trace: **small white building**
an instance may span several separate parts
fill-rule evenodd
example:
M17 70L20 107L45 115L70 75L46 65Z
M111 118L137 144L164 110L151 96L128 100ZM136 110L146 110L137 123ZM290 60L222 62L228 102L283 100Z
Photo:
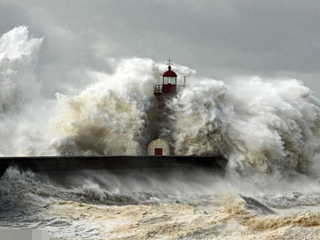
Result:
M151 155L160 155L158 156L165 155L170 155L170 149L169 144L165 141L159 138L157 139L152 141L148 146L148 154Z

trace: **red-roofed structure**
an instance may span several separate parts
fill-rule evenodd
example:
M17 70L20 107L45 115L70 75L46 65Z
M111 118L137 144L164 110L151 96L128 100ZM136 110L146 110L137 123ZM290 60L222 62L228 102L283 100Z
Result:
M177 89L177 74L173 71L171 66L170 63L171 60L169 60L168 70L162 74L162 84L159 84L155 86L154 90L154 94L158 96L165 94L170 94L176 93ZM185 85L185 84L183 85L179 85L179 87L184 87Z
M171 66L169 64L168 69L168 71L167 71L161 76L166 77L177 77L177 74L171 70Z

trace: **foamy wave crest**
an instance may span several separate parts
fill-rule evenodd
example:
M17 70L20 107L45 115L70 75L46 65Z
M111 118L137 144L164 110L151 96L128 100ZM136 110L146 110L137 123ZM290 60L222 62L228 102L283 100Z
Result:
M177 155L212 155L219 151L222 147L223 141L223 136L226 132L226 123L221 112L227 88L223 82L210 79L194 82L191 78L190 82L191 86L185 89L172 103L170 107L173 109L175 122L174 120L175 127L174 138L176 147L175 151Z
M176 154L194 154L198 155L211 154L215 151L222 152L229 158L231 168L242 174L253 172L263 172L268 173L276 169L288 171L307 171L308 160L312 160L319 150L320 142L320 134L319 130L320 122L320 102L302 82L293 79L287 80L264 80L257 77L247 79L242 79L234 82L228 87L221 82L210 79L192 83L189 89L182 92L171 106L175 111L176 129L174 136L176 143Z
M87 72L88 82L93 82L77 95L73 96L57 93L55 102L44 99L39 92L40 86L36 79L34 72L42 39L29 36L28 27L18 27L0 37L0 121L1 139L4 144L0 148L0 154L5 155L133 155L146 154L147 145L150 140L148 112L154 105L153 87L160 78L160 74L165 68L164 63L156 63L149 59L128 59L116 62L115 72L111 74L91 70ZM185 66L175 65L174 70L180 75L192 75L188 81L188 85L171 103L172 121L173 127L168 128L172 131L175 154L184 155L212 155L221 151L229 160L229 168L244 176L255 172L270 173L277 169L281 172L295 172L306 171L310 162L314 161L314 155L319 152L320 138L320 102L304 84L296 79L278 80L265 80L258 77L240 79L227 86L221 81L196 77L194 71Z
M38 54L43 38L34 38L29 35L28 28L23 26L14 29L0 37L0 113L8 111L19 110L22 106L24 101L28 100L38 93L40 85L35 80L34 70L36 66L38 58Z
M37 104L42 103L40 93L41 85L37 80L34 71L38 61L38 55L43 39L30 36L27 26L20 26L4 34L0 38L0 133L0 139L1 143L0 150L0 155L35 155L43 147L38 148L43 140L38 131L40 124L39 119L45 119L38 116L42 107ZM35 144L40 137L40 144Z
M137 59L123 60L116 70L115 74L111 75L104 73L90 72L89 76L93 78L98 78L98 83L91 85L80 94L74 97L57 94L58 104L58 113L52 122L54 126L55 132L60 134L59 140L55 141L53 145L63 155L76 155L81 154L98 155L134 155L146 153L143 147L144 139L142 135L147 121L147 111L150 107L152 103L153 93L153 86L157 80L156 78L159 74L154 62L150 60Z

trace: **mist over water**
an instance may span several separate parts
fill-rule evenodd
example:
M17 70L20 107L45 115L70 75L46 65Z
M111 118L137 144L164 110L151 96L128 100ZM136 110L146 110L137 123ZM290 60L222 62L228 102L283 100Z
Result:
M219 177L210 172L174 172L167 175L133 172L121 177L107 172L85 172L68 176L65 182L57 182L44 175L30 172L20 172L14 168L8 169L0 181L0 226L10 227L16 216L24 216L13 227L40 227L48 229L56 238L75 238L75 231L83 238L103 236L126 239L144 239L153 232L160 232L163 239L196 238L224 239L229 237L228 229L236 228L235 237L241 239L259 229L271 234L274 229L281 229L289 236L287 229L290 224L298 229L313 226L320 227L319 213L310 208L309 215L302 210L308 206L318 207L320 202L318 175L319 170L320 120L320 100L301 81L294 79L263 79L259 77L242 77L227 85L222 81L197 76L195 71L185 66L174 65L173 70L180 76L188 76L187 85L170 103L171 120L174 151L176 155L212 155L218 152L224 154L229 161L225 178ZM145 155L150 135L148 113L156 103L152 88L162 79L160 75L166 68L165 64L139 58L116 60L112 73L92 70L85 71L89 84L76 94L58 92L50 99L43 91L44 80L37 77L36 70L39 52L44 39L32 36L26 26L20 26L2 35L0 41L0 156L31 156L52 155L61 156L84 155ZM133 222L122 225L115 220ZM238 220L238 226L234 226L230 219ZM216 229L203 227L215 223ZM307 219L307 223L300 223L299 218ZM129 209L131 205L135 205L135 211ZM277 213L276 217L265 217ZM89 211L92 217L85 216ZM138 222L141 226L131 225Z

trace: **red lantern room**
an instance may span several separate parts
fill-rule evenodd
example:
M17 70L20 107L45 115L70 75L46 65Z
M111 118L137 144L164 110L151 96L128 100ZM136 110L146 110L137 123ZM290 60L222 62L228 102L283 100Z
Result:
M162 92L167 93L174 93L176 89L177 81L177 77L176 73L171 70L171 66L169 64L168 69L162 76L163 78L163 87Z
M164 73L162 75L162 85L160 84L159 86L159 84L155 86L154 93L157 95L159 95L163 93L174 93L176 92L177 82L177 74L173 71L171 70L170 59L169 61L168 70Z

